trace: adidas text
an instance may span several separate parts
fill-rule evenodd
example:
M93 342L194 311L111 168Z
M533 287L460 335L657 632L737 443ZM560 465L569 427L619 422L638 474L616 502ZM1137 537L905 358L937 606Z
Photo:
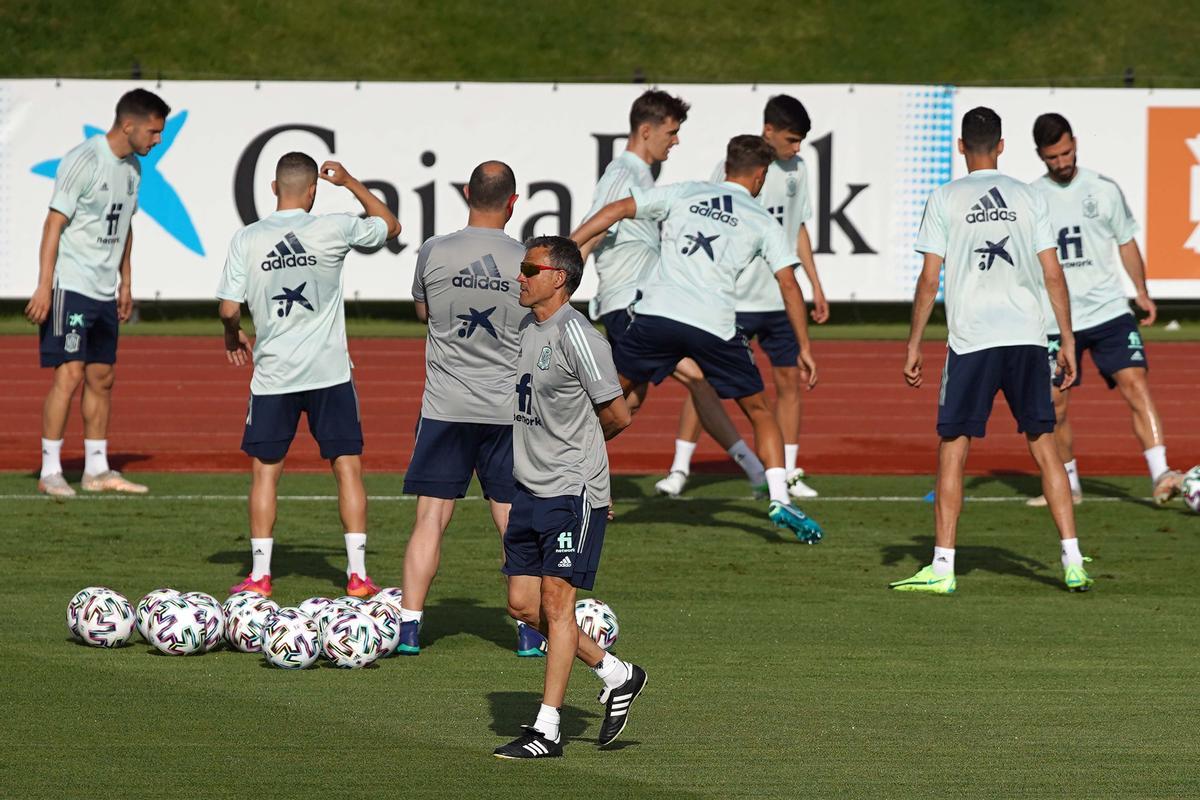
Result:
M969 223L975 223L993 221L1003 221L1010 222L1018 220L1016 212L1005 208L993 208L986 210L973 210L966 215L965 221Z
M490 278L486 276L478 276L469 274L465 275L460 274L453 277L452 282L453 286L461 288L474 288L495 291L507 292L511 289L509 281L499 278Z
M286 256L281 256L275 255L266 259L261 263L260 268L264 271L277 270L285 268L309 266L316 266L317 262L317 258L312 255L302 255L290 254Z
M729 213L707 205L693 204L689 209L689 211L698 215L728 224L735 228L739 223L738 218Z

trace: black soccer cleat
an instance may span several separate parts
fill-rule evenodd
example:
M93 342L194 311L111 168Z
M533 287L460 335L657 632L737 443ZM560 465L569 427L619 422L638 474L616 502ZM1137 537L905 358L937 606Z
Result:
M603 690L598 699L605 704L606 711L598 739L599 746L604 747L616 740L627 725L629 708L640 695L647 683L647 676L645 671L635 664L631 664L631 677L618 688Z
M524 732L521 736L509 743L496 748L493 754L496 758L511 759L563 757L563 749L561 744L547 738L539 731L532 727L525 727Z

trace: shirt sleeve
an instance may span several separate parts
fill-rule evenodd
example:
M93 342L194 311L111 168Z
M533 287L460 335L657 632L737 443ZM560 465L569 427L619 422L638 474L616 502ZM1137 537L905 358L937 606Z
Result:
M1108 221L1113 235L1119 245L1125 244L1133 239L1138 229L1138 224L1126 201L1124 194L1116 183L1109 181L1112 196L1110 200L1111 210Z
M431 239L422 245L417 254L414 276L411 293L414 301L423 303L426 302L425 279L425 270L428 263Z
M782 226L776 224L772 221L766 228L759 252L773 274L795 266L799 261L795 242L789 240Z
M644 189L635 187L630 191L637 207L635 217L639 219L648 219L656 221L663 221L667 216L671 206L677 198L683 195L686 190L686 184L675 184L671 185Z
M1053 231L1047 202L1040 192L1031 189L1029 193L1032 199L1033 217L1033 226L1034 250L1038 253L1052 249L1057 249L1057 240Z
M942 192L936 189L928 196L914 249L918 252L931 254L945 258L947 251L947 229L943 203Z
M630 196L634 183L634 176L630 170L622 166L612 172L606 172L596 187L592 204L584 218L585 221L591 218L607 205ZM619 223L609 227L609 231L614 231Z
M230 243L225 264L217 288L216 295L219 299L240 302L246 301L247 273L247 267L242 240L240 233L234 235Z
M91 187L95 180L96 172L96 160L90 148L82 148L69 153L60 161L56 174L54 190L49 207L63 214L69 220L73 218L79 200Z
M797 184L797 194L795 200L797 206L796 219L802 225L813 217L813 213L810 196L807 166L801 161L801 168L797 170L796 180Z
M563 353L566 360L572 367L582 386L594 405L604 403L622 394L620 383L612 358L609 343L589 324L585 326L578 319L572 318L564 322L562 330Z
M355 214L347 213L338 216L343 218L341 222L347 245L370 248L379 247L386 241L387 233L387 224L381 217L361 217Z

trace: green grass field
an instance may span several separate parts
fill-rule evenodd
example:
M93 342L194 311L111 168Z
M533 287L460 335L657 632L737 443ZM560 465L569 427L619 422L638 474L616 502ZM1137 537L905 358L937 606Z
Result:
M0 559L6 568L3 638L0 649L6 720L0 728L0 794L8 798L309 796L678 798L781 797L1190 797L1200 792L1200 742L1195 735L1197 633L1193 568L1200 556L1200 518L1177 506L1158 510L1137 497L1148 491L1144 478L1087 480L1078 523L1097 588L1086 596L1063 592L1051 520L1018 500L1036 487L1029 478L970 478L958 557L959 593L949 598L889 594L884 584L909 574L930 557L932 509L921 501L929 479L845 477L813 480L826 496L806 506L830 532L824 545L805 547L768 528L740 481L709 479L683 502L650 497L652 479L615 478L618 501L595 594L615 607L623 624L618 653L647 667L651 680L616 751L599 753L592 743L602 714L594 676L577 667L564 711L567 758L553 763L499 763L489 752L532 720L539 697L542 662L512 656L513 631L504 615L496 536L478 499L460 504L427 612L423 655L357 671L315 668L298 674L268 669L259 657L225 651L189 658L160 657L141 641L113 652L70 643L62 620L66 602L84 584L107 584L134 599L158 584L223 593L248 568L243 475L141 475L155 492L148 498L53 501L36 496L30 475L0 474ZM274 564L277 601L293 604L310 595L340 595L344 557L335 508L330 477L296 474L283 482ZM371 475L370 570L382 582L396 584L415 504L400 498L400 476Z

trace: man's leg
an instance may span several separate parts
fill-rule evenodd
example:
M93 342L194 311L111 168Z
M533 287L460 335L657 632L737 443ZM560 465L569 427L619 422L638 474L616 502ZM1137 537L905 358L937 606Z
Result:
M117 471L110 468L107 457L107 431L111 408L111 397L115 376L113 364L105 363L88 363L85 368L85 377L81 408L84 424L85 467L81 487L87 491L114 491L140 494L148 492L147 487L127 480Z
M252 591L269 597L272 591L271 582L271 560L273 545L273 532L277 511L277 485L283 470L283 460L266 461L252 456L252 481L249 499L250 541L252 557L252 567L247 579L231 588L229 592Z
M541 580L541 601L542 617L545 621L548 644L546 663L543 708L560 709L563 703L573 661L577 654L580 634L574 611L576 590L567 580L553 576L543 576ZM558 731L554 730L554 735L547 733L550 738L556 738Z
M353 596L368 597L378 591L379 587L370 580L365 565L367 534L367 499L362 477L361 457L357 455L341 455L329 460L338 486L339 512L343 526L345 546L347 553L347 594Z
M451 520L455 507L455 500L424 496L419 496L417 500L415 520L410 538L405 551L403 567L403 606L405 611L421 615L429 589L440 565L440 548L443 535ZM420 617L413 617L419 621Z
M900 591L915 591L949 595L957 588L954 567L957 527L963 500L963 478L966 460L970 446L970 437L965 435L941 436L938 454L938 468L935 493L935 542L932 561L910 578L890 583L891 588Z
M1167 463L1165 442L1161 422L1150 392L1146 368L1128 367L1115 372L1111 377L1132 411L1133 431L1141 443L1154 489L1154 499L1163 504L1180 491L1181 477L1178 472L1170 470Z
M681 416L679 441L692 442L691 452L699 438L696 423L711 435L738 466L742 468L751 484L758 486L764 482L762 462L740 437L714 388L704 377L702 370L692 359L686 358L678 363L672 376L690 391ZM681 450L689 450L676 442L676 461L680 462ZM690 453L688 453L688 467L685 473L690 471Z
M42 424L42 465L38 487L41 492L56 496L72 496L76 493L66 482L61 464L61 450L72 399L84 378L84 364L78 361L69 361L61 364L54 369L52 384L44 402Z
M1064 571L1064 581L1069 591L1087 591L1094 581L1086 572L1077 536L1070 484L1055 443L1049 434L1027 435L1029 450L1037 463L1042 477L1043 492L1060 537L1061 561Z
M772 366L773 376L776 389L776 400L775 411L784 441L784 464L790 496L800 499L818 497L818 492L804 482L804 470L797 467L802 411L802 382L800 369L795 366Z

